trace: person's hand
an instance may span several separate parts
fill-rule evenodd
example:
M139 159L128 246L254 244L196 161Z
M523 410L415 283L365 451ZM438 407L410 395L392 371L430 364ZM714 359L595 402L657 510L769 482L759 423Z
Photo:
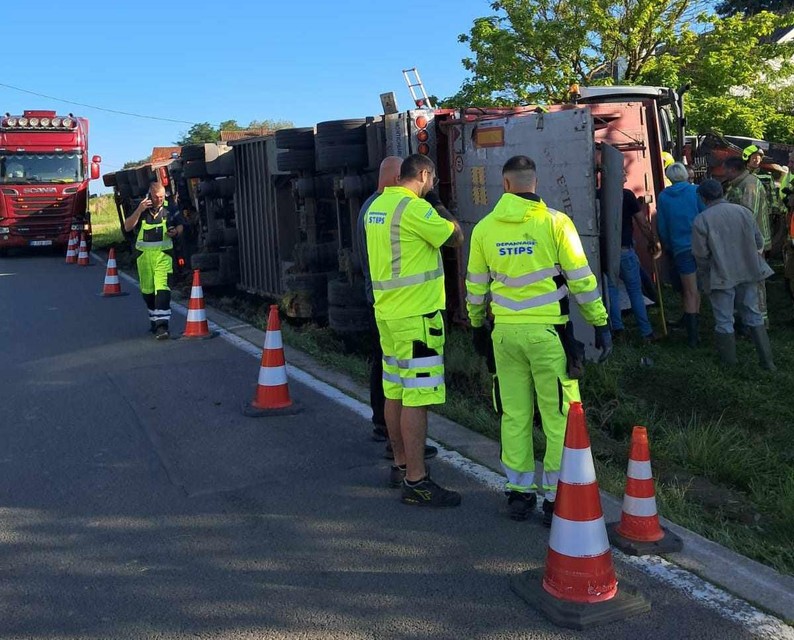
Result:
M142 211L148 208L152 207L153 204L149 196L147 196L139 203L138 208L141 212Z
M439 195L434 191L429 191L423 198L435 209L443 205Z
M167 229L167 235L171 237L172 238L176 237L178 234L178 229L174 227L172 227Z
M613 349L613 344L611 332L608 325L597 327L595 327L595 347L601 350L601 354L598 360L599 364L605 362L610 355Z
M660 242L656 241L650 241L647 248L649 253L654 260L656 260L660 258L662 254L662 247Z
M491 349L491 334L492 330L490 325L486 321L483 326L474 328L472 336L475 352L482 357L488 357Z

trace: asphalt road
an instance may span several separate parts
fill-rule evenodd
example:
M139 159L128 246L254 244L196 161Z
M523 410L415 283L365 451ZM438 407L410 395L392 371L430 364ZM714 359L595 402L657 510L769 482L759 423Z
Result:
M555 627L511 592L508 576L543 565L548 532L536 521L517 524L504 517L502 497L440 461L432 466L435 478L463 492L464 504L455 510L431 511L404 506L386 485L388 463L380 457L384 446L369 440L370 426L363 419L293 380L290 391L305 407L297 417L254 419L242 416L241 405L252 397L259 363L224 340L154 342L140 296L100 298L104 268L65 266L59 256L22 256L0 261L0 638L412 638L600 638L635 640L647 638L743 639L755 634L680 593L621 563L617 572L651 596L650 614L581 633ZM181 333L185 318L175 313L171 334Z

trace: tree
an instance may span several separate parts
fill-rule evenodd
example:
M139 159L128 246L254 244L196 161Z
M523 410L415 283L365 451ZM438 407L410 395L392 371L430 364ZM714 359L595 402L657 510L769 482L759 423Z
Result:
M123 164L122 169L126 169L139 166L147 163L151 161L151 154L142 159L134 161L129 161Z
M183 136L178 140L173 143L180 146L192 144L196 144L216 142L220 139L219 131L208 122L194 124L188 131L181 134Z
M790 0L724 0L716 6L716 10L719 15L725 17L739 14L747 16L751 16L764 11L768 11L780 15L786 14L794 10L794 1Z
M778 135L793 129L789 92L781 90L794 80L791 44L776 43L771 35L794 20L764 11L747 17L720 18L705 12L702 0L500 0L490 4L496 15L477 19L469 33L460 36L460 41L469 43L473 55L463 60L464 67L472 73L456 95L444 101L444 106L523 104L565 100L570 83L576 82L587 85L612 83L615 67L621 68L620 83L659 85L677 87L690 82L692 89L687 101L690 130L722 129L726 134L758 136L769 129Z
M294 127L294 122L287 120L276 120L266 119L264 120L253 120L248 124L247 129L263 128L275 131L276 130Z

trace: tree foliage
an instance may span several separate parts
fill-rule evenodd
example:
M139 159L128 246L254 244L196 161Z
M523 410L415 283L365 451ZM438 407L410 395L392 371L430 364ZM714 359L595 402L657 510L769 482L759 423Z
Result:
M151 161L151 154L139 160L125 162L122 169L126 169L139 166L147 163Z
M788 85L794 84L793 45L776 43L771 36L782 27L794 23L794 19L766 12L723 18L705 12L706 4L698 0L497 0L490 5L495 14L475 20L470 32L458 38L469 45L473 54L462 61L471 74L456 95L444 100L444 106L529 104L564 100L571 82L587 85L612 83L618 69L622 84L645 84L678 87L685 84L692 85L687 103L690 131L713 129L736 135L783 136L777 140L793 141L792 92Z
M196 144L216 142L220 141L220 131L236 131L255 128L265 128L274 130L293 127L293 122L286 120L253 120L246 126L240 126L236 119L223 120L217 127L208 122L194 124L188 131L182 133L180 139L173 143L180 146L192 144Z
M731 16L739 14L749 16L754 15L763 11L767 11L781 15L791 12L794 8L794 2L791 0L724 0L716 6L717 13L721 16Z

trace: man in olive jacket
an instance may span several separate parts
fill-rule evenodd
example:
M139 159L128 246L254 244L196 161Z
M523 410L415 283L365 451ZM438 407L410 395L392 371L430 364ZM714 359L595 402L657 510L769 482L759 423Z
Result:
M762 256L764 240L750 210L743 206L727 202L724 198L721 184L710 178L699 185L698 193L706 205L706 209L694 219L692 234L692 252L698 266L698 279L702 291L710 296L715 322L715 336L718 353L724 364L737 364L734 328L734 307L738 310L741 321L748 330L756 347L762 367L769 370L775 369L768 337L759 305L758 285L773 273Z

